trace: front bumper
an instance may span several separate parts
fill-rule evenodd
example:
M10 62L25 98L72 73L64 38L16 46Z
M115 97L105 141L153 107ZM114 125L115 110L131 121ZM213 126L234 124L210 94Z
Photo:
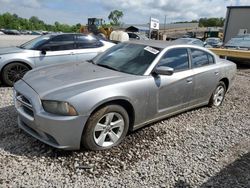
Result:
M20 80L15 84L14 89L15 93L14 100L16 109L18 113L18 126L25 131L37 139L53 147L61 149L70 150L80 149L81 143L81 138L85 123L87 122L88 116L60 116L48 113L43 110L40 99L38 95L31 87L27 85L24 81Z

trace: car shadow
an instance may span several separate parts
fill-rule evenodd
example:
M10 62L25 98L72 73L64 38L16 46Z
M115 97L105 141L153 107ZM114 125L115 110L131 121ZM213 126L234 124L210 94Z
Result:
M17 113L13 105L1 108L0 109L0 150L3 150L13 155L24 156L32 158L33 157L44 157L48 158L53 159L61 157L69 157L74 158L75 156L82 155L90 156L93 155L102 156L104 161L109 161L115 159L119 161L129 160L128 163L139 161L141 156L137 153L133 152L139 149L143 150L151 146L151 142L158 136L162 135L162 133L155 132L153 128L148 125L142 129L151 129L153 130L147 131L137 131L130 133L120 145L111 149L102 151L91 151L83 149L76 151L67 151L54 148L42 143L25 132L18 127L17 122ZM111 155L111 153L115 153L120 155ZM132 157L126 157L129 153Z
M246 187L250 187L250 152L248 152L232 163L227 166L218 173L203 184L202 183L201 188L225 188Z

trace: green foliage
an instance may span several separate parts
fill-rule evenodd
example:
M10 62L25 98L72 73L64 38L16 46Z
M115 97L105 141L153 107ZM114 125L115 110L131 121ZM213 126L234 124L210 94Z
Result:
M110 21L111 25L116 26L120 26L121 24L121 22L119 21L123 16L123 12L118 10L115 10L111 11L108 17L108 18L111 22Z
M225 19L221 17L222 18L201 18L198 20L187 21L175 22L173 23L199 23L199 27L223 27Z
M33 16L29 19L22 18L15 14L5 13L4 14L0 14L0 28L10 29L25 30L33 30L48 31L52 31L59 32L57 31L66 32L79 32L80 30L81 24L79 23L75 25L62 24L58 22L55 22L54 25L48 24L38 18L39 17Z
M221 17L222 18L200 18L199 21L199 26L202 27L223 27L225 19Z

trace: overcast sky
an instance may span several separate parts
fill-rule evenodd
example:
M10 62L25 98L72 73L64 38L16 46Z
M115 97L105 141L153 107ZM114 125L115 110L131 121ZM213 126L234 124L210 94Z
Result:
M54 23L56 20L62 23L73 24L79 23L86 24L88 17L95 17L104 18L108 23L108 16L111 10L117 9L123 11L124 15L122 22L129 24L135 23L136 24L140 23L144 24L148 22L150 16L159 19L163 24L165 15L168 23L179 21L187 21L200 18L201 17L225 17L226 11L226 7L230 5L250 5L250 0L0 0L0 14L7 12L15 13L21 17L28 18L32 16L36 16L48 23Z

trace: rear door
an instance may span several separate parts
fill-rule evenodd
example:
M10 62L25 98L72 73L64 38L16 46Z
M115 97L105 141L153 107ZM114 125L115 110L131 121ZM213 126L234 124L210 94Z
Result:
M104 45L103 43L94 37L93 37L90 35L76 35L76 48L75 52L76 56L76 60L77 62L81 62L92 59L93 58L100 53L104 51L104 49L102 48Z
M198 49L192 48L190 49L191 57L191 66L193 71L194 77L194 94L192 100L192 104L207 102L212 94L212 93L217 85L219 80L219 76L220 72L219 73L218 65L216 65L214 56L211 54L205 51Z
M48 65L58 64L67 63L71 63L76 61L76 57L74 53L75 46L74 35L72 34L62 34L64 35L59 35L54 37L47 42L41 46L39 48L40 51L37 51L37 53L34 58L35 58L36 67ZM42 54L41 50L47 52L44 54Z

